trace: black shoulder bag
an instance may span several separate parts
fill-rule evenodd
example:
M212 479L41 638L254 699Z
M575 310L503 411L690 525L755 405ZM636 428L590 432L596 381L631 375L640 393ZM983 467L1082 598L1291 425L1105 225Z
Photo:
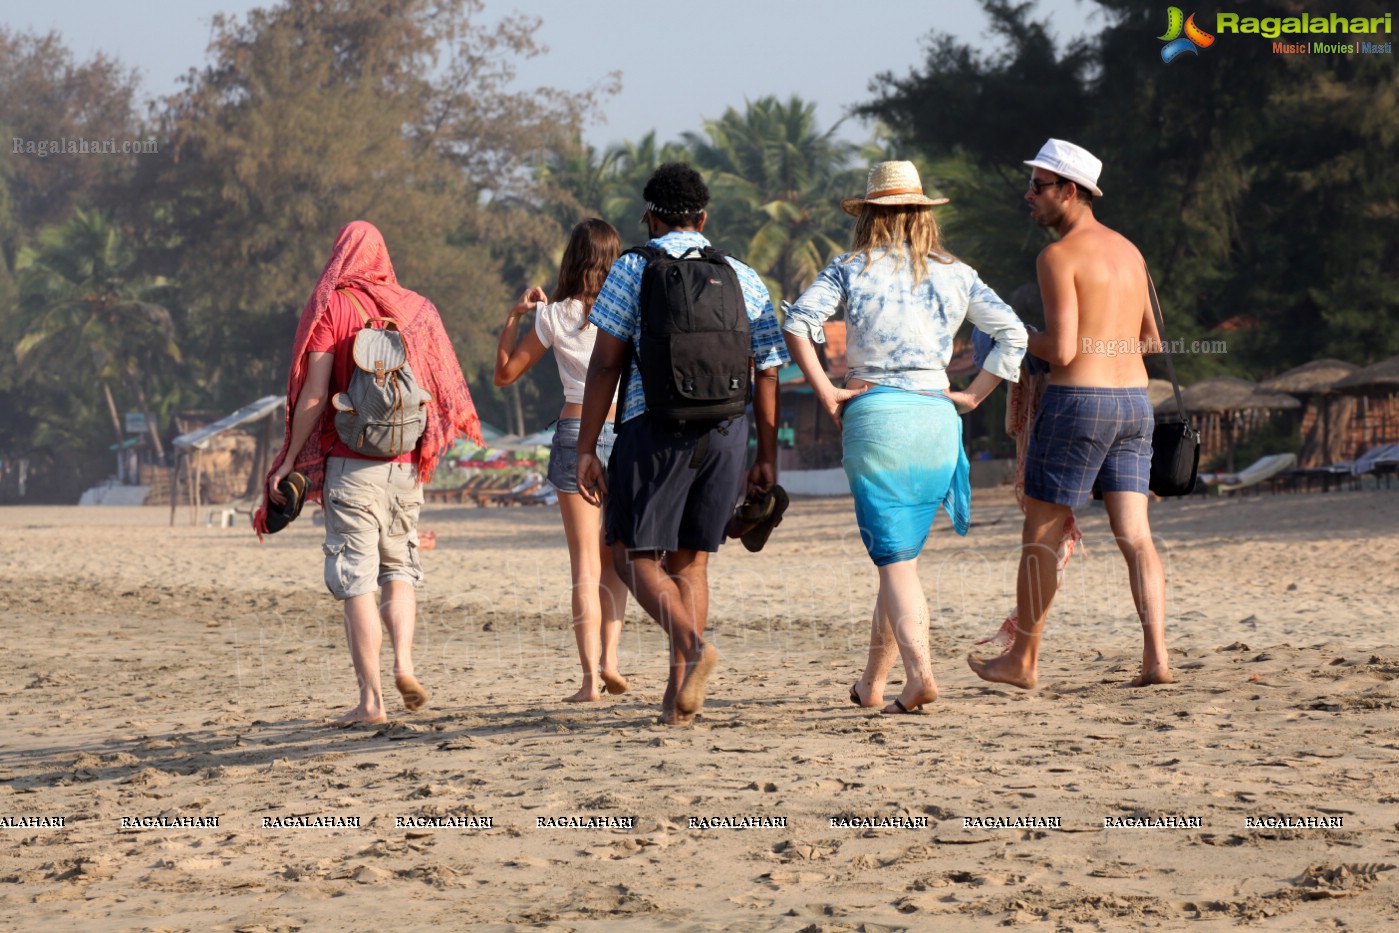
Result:
M1176 418L1156 423L1152 441L1152 456L1149 485L1150 490L1159 496L1170 497L1186 495L1194 490L1198 473L1200 432L1191 422L1184 406L1169 347L1164 334L1164 322L1154 284L1147 269L1149 295L1176 402Z

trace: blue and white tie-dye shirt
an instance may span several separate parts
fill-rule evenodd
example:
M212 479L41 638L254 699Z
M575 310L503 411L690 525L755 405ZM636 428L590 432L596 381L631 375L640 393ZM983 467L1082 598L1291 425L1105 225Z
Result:
M982 368L1011 382L1017 381L1027 342L1026 328L1008 305L965 263L927 260L927 276L915 285L910 264L883 253L870 264L865 256L843 254L831 262L786 313L783 330L820 344L825 340L822 324L844 306L847 325L846 354L850 377L895 388L919 391L947 389L950 385L945 371L953 353L953 339L964 319L996 341Z
M628 253L617 259L592 307L589 319L597 327L634 347L639 344L641 325L639 311L641 276L647 262L642 255ZM790 360L768 291L759 275L743 263L729 256L728 261L735 271L742 290L750 324L750 344L756 369L764 370L783 365ZM701 233L690 231L675 231L649 241L648 245L678 257L688 249L709 247L709 241ZM639 372L629 352L629 374L622 421L630 420L645 411L644 393Z

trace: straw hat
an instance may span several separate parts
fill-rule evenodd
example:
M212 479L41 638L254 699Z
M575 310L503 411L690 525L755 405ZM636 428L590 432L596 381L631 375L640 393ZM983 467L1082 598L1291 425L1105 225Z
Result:
M1100 198L1103 194L1097 184L1102 167L1102 162L1085 149L1067 141L1051 138L1041 148L1034 160L1026 160L1024 164L1044 169L1076 183Z
M913 163L905 161L888 161L877 163L870 169L865 196L845 198L840 202L842 210L851 215L858 215L864 204L930 206L948 203L948 198L931 199L925 196L917 170Z

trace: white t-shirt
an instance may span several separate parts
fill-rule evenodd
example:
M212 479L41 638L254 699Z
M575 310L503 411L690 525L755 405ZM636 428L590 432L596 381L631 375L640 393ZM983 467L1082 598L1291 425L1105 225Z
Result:
M566 402L582 403L587 372L598 331L595 326L582 327L585 322L585 306L579 299L571 298L542 305L536 313L535 332L544 347L553 349L564 392Z

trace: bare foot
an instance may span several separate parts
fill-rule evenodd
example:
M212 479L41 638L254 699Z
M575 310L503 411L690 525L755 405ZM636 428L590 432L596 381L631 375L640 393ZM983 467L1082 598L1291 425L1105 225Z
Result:
M986 681L1007 684L1025 689L1034 689L1037 684L1037 671L1033 666L1028 669L1010 660L1004 655L991 659L983 659L969 653L967 660L968 665L977 676Z
M601 694L594 689L584 687L579 689L576 693L568 697L564 698L564 702L576 703L585 702L598 702L601 698Z
M677 714L693 717L703 706L705 684L718 659L717 649L710 643L701 643L698 659L687 663L684 678L676 695L675 705Z
M629 683L620 673L611 671L604 670L600 672L600 676L603 682L607 693L613 695L618 695L626 693L629 689Z
M412 674L397 674L395 678L395 685L401 695L405 708L411 711L416 711L427 703L430 695L426 688L421 685Z
M679 713L675 708L673 698L665 697L662 702L661 713L657 720L659 725L692 725L696 715Z
M1175 683L1174 679L1168 667L1163 665L1148 669L1144 667L1138 675L1130 681L1129 686L1134 687L1142 687L1146 686Z
M663 710L662 714L658 719L658 723L662 725L679 726L686 726L693 725L695 718L695 713L687 714L672 710L669 711Z
M932 685L927 689L918 692L907 698L901 695L891 704L883 708L882 712L886 714L897 714L912 713L921 711L924 704L934 702L938 697L936 686Z
M376 725L388 723L388 717L381 712L373 714L361 707L356 707L342 716L330 721L329 725L339 728L346 728L351 726L363 724L368 725Z

